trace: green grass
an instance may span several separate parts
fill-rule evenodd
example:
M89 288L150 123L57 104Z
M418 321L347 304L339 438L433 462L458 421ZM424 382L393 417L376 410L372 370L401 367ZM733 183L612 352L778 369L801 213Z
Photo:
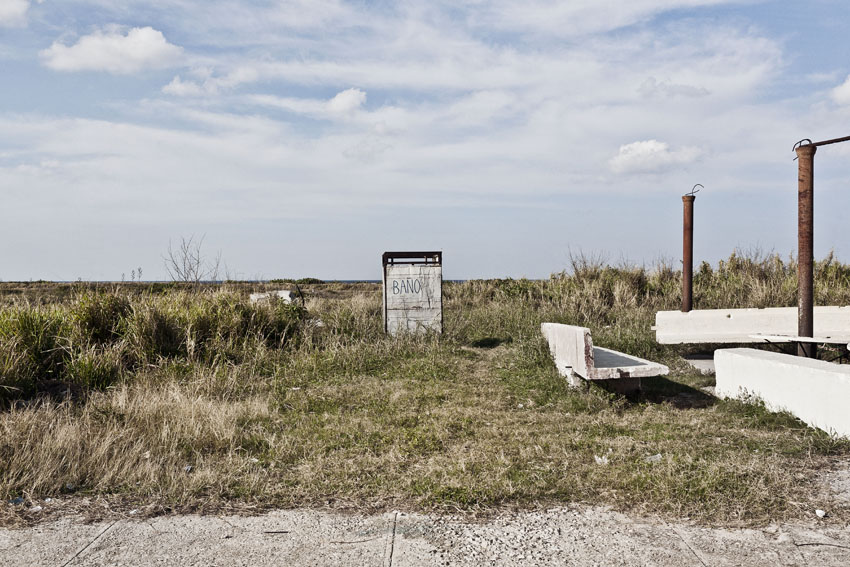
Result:
M445 334L388 338L382 332L379 286L305 283L306 306L248 304L248 284L185 290L179 286L151 289L138 284L101 289L79 286L60 292L39 284L49 302L11 292L0 296L0 494L6 499L21 495L31 500L60 495L107 497L127 505L204 511L226 506L324 506L464 510L580 502L715 522L752 524L801 517L826 504L816 474L850 455L850 444L807 427L789 415L772 413L757 405L716 400L700 389L713 383L685 366L679 349L655 343L650 327L656 310L677 308L680 276L667 268L612 267L578 258L572 274L556 274L546 281L496 280L445 284ZM630 400L595 387L573 391L557 374L538 328L544 320L591 326L596 343L668 364L673 371L669 377L644 380L645 392ZM789 304L794 267L775 258L734 256L715 269L702 267L694 284L697 308ZM819 303L846 304L850 298L850 269L829 259L818 263ZM850 512L832 502L831 516L850 520ZM2 505L0 517L11 518L15 509ZM0 293L21 287L2 283Z

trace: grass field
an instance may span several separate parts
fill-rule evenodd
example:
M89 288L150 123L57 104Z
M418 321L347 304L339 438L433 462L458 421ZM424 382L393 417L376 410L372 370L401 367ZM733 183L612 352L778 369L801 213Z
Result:
M619 509L731 524L754 524L806 516L828 502L817 475L850 456L850 444L808 428L790 416L735 402L718 401L701 389L714 381L694 372L680 358L685 349L656 344L650 326L657 310L678 308L681 276L670 268L613 267L580 256L569 271L542 281L496 280L444 284L445 334L391 339L382 333L379 284L311 284L302 287L307 305L251 306L246 295L265 286L233 283L219 286L51 284L0 284L0 494L4 501L22 496L25 505L0 504L0 518L9 523L27 515L27 504L50 498L102 497L114 505L151 512L304 506L482 511L498 506L541 506L575 502L607 504ZM626 399L599 389L571 390L557 374L538 328L543 320L590 326L595 343L669 365L669 377L645 380L641 396ZM695 275L696 308L795 305L795 265L776 257L734 256L716 266L703 265ZM850 305L850 268L828 258L816 264L816 303ZM829 505L833 518L850 520L850 511Z

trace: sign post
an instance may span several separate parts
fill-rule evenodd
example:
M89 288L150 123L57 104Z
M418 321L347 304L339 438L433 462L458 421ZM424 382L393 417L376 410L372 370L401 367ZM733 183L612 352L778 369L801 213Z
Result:
M427 251L425 252L385 252L382 257L383 271L383 307L385 331L393 336L403 332L418 333L430 331L442 333L442 251Z

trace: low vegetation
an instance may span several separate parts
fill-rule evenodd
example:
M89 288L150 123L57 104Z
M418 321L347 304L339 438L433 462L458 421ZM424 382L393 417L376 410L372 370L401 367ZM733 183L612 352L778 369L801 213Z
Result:
M26 517L28 505L49 498L103 497L116 506L142 508L149 513L247 507L316 506L484 511L496 506L539 506L575 502L607 504L622 509L726 523L759 523L809 515L817 507L828 507L833 517L850 519L850 511L835 508L817 482L817 474L850 455L850 446L783 414L773 414L757 406L717 400L704 391L714 380L694 372L681 360L682 349L656 344L650 328L656 310L675 309L680 303L680 274L668 267L609 266L596 259L578 257L569 271L542 281L498 280L445 283L445 334L390 338L382 330L380 285L303 283L306 305L251 305L246 296L264 286L231 283L218 286L1 284L0 293L0 495L5 500L23 498L23 506L0 505L0 518ZM543 320L590 326L595 343L668 364L672 375L647 381L642 395L628 399L594 387L572 391L556 373L538 328ZM732 256L715 267L704 264L695 277L695 303L698 308L794 305L796 284L794 262L751 254ZM816 264L817 303L850 304L850 268L829 258Z

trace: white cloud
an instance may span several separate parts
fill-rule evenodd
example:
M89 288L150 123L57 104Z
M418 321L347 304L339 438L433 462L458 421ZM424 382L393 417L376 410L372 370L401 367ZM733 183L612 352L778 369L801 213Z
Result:
M201 79L197 81L190 81L184 80L178 75L167 85L161 89L164 93L176 96L191 96L214 95L218 94L222 91L233 89L243 84L257 81L261 76L256 68L249 66L241 66L224 75L216 77L207 68L196 68L191 71L196 75L201 75Z
M334 118L349 115L362 108L365 103L367 96L365 92L356 88L350 88L336 94L335 96L328 100L286 97L279 97L271 95L251 95L245 98L248 103L281 109L300 114L308 115L318 118Z
M179 75L174 77L172 81L161 89L164 93L176 96L200 96L209 92L203 84L191 81L184 81Z
M630 0L626 2L619 0L572 0L568 2L553 0L530 0L523 2L516 2L512 0L493 0L481 3L479 13L476 19L482 24L546 35L567 36L577 36L613 30L644 22L661 13L679 9L738 3L742 0Z
M54 42L51 47L40 52L43 61L49 68L59 71L104 71L116 74L132 74L143 70L169 67L178 64L181 57L182 49L168 42L161 32L150 27L132 28L125 35L120 28L114 26L82 37L74 45L66 45L58 41Z
M620 146L618 154L609 160L609 165L612 171L619 174L636 173L656 173L664 171L676 166L684 165L694 162L701 156L702 152L698 147L683 147L676 150L671 150L668 143L653 140L639 141Z
M350 88L335 95L327 104L328 110L334 113L344 114L352 112L362 107L366 100L366 93L357 88Z
M26 24L26 18L29 7L29 0L0 0L0 27L12 27Z
M648 77L637 90L640 94L647 97L662 96L669 98L680 97L700 97L709 95L710 93L706 88L691 85L679 84L668 81L659 81L654 77Z
M521 91L532 93L534 97L561 96L572 97L574 103L633 100L644 98L690 99L702 97L727 104L761 89L782 67L781 51L777 43L747 30L717 26L709 28L682 26L658 34L641 30L622 37L598 37L578 45L557 45L547 50L457 39L452 32L431 29L423 23L410 24L416 32L387 37L388 31L376 32L377 37L367 34L341 52L342 47L305 41L302 47L284 51L282 57L221 59L211 63L216 77L196 80L203 93L214 94L224 91L217 76L228 77L243 67L250 67L255 73L250 82L275 81L308 87L354 84L368 90L401 89L403 99L416 90L416 97L445 96L447 90L462 93L489 91L512 94ZM233 86L244 86L249 80L239 79ZM447 52L443 47L447 44L454 48ZM403 23L396 23L395 28L404 28Z
M285 110L298 114L311 115L322 115L327 114L327 101L312 99L289 97L282 97L271 95L250 95L245 97L246 102L252 104Z
M850 76L848 76L846 80L840 85L832 89L831 93L831 97L838 105L846 105L850 104Z

